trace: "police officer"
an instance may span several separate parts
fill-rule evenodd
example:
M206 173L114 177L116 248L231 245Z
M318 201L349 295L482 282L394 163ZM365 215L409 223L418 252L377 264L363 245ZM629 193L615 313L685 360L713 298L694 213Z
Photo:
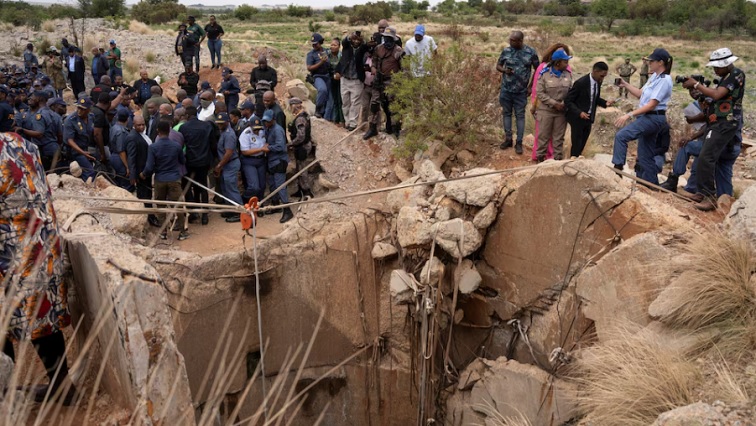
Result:
M688 78L683 84L683 88L699 90L702 95L712 99L706 114L709 118L708 128L698 160L696 173L699 180L698 193L692 198L697 202L694 207L705 212L716 209L715 167L720 158L726 151L730 151L742 142L742 122L743 118L742 101L745 90L745 75L743 71L733 65L739 58L733 55L729 48L721 48L713 52L707 65L713 68L720 81L716 88L709 88L692 78Z
M225 111L215 115L215 122L218 126L220 131L220 137L217 146L217 156L219 160L218 164L214 167L213 173L215 177L222 177L222 191L223 195L241 206L242 202L238 187L238 174L241 168L239 159L237 137L230 124L230 120L229 116ZM238 214L232 213L222 213L221 216L224 217L226 222L239 222L240 218Z
M237 79L233 74L233 70L227 67L223 67L222 74L223 80L221 83L219 92L224 95L226 106L229 111L235 109L239 102L239 94L241 91L239 83Z
M16 129L16 132L33 142L38 147L44 168L47 172L52 169L53 160L57 155L62 142L62 122L59 115L52 112L47 106L47 93L42 91L36 91L32 95L29 101L30 107L30 111L26 114L21 126Z
M14 125L15 117L15 113L13 107L8 103L7 98L9 91L7 87L0 85L0 132L9 132L13 129Z
M640 86L641 88L645 85L648 80L649 72L648 60L645 58L643 58L642 66L641 66L639 74L640 78Z
M311 154L312 150L311 127L310 117L303 107L301 99L294 97L288 101L295 118L288 126L290 137L296 163L296 172L299 172L312 162ZM298 191L292 196L299 196L301 200L314 197L311 188L311 180L310 172L306 171L297 178L298 186Z
M536 51L523 43L524 35L521 31L513 31L509 38L509 46L503 50L498 59L496 69L503 74L499 99L500 104L503 109L503 124L505 132L505 140L500 146L501 150L513 147L512 132L512 114L516 115L517 137L515 147L517 153L522 154L522 143L525 127L525 109L532 82L531 70L537 69L540 64Z
M553 140L554 160L563 160L563 142L567 124L565 99L572 84L572 74L567 68L570 57L563 49L558 49L552 54L550 64L541 71L537 85L538 108L536 117L539 123L539 136L537 154L537 159L539 163L545 160L549 140Z
M390 100L385 93L385 88L390 84L393 73L401 71L401 60L404 54L404 50L397 44L398 37L394 28L388 27L383 34L383 44L376 46L373 52L372 57L371 71L374 77L372 84L370 103L370 116L369 120L370 126L368 132L363 135L363 140L366 140L378 134L377 127L380 120L380 110L382 104L388 104L387 110L390 110ZM400 120L396 115L396 111L392 111L393 120L393 127L387 123L387 132L393 132L398 138L401 128L401 124Z
M266 144L263 149L267 154L267 159L268 169L273 178L272 188L275 189L282 185L286 180L286 172L289 159L287 150L285 130L276 122L272 110L268 110L263 114L262 121L266 131ZM289 207L285 207L279 223L284 223L293 218L293 213ZM286 187L283 187L278 193L280 201L284 204L289 204L289 199Z
M266 181L267 168L264 149L266 142L262 122L259 118L252 118L242 132L239 138L242 173L244 177L245 189L242 199L247 200L252 197L257 197L259 201L263 198L265 189Z
M93 136L93 119L89 113L94 103L87 97L83 97L76 102L77 111L69 115L64 122L63 135L64 141L70 154L70 158L78 163L82 170L82 180L86 181L90 178L94 178L95 175L93 163L96 159L93 155L88 152L90 148L94 149L95 147Z
M129 115L128 111L121 110L116 113L116 123L110 128L109 136L110 164L116 175L115 181L118 186L131 192L135 188L130 184L131 177L129 172L126 145L125 141L129 133L127 126Z
M630 58L626 58L624 63L617 67L617 71L620 76L624 81L628 83L630 82L630 77L638 70L634 65L630 63ZM622 96L624 90L624 97L627 98L628 92L627 88L620 87L619 91L619 95ZM644 87L642 83L640 87ZM648 73L645 74L648 76Z

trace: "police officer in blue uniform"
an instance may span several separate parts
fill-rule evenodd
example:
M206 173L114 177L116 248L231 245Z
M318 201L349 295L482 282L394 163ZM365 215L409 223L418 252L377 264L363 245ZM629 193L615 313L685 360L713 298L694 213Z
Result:
M70 153L70 158L78 163L82 170L82 174L81 178L85 181L95 177L94 167L95 157L89 153L89 148L95 148L93 133L93 119L90 113L93 103L88 97L83 97L76 102L77 111L66 118L64 125L63 135L66 146Z
M15 113L13 107L9 104L7 99L9 91L6 86L0 86L0 132L9 132L13 129L14 125L15 117Z
M30 110L26 112L20 127L15 131L27 139L31 140L39 149L43 165L48 172L52 167L54 158L57 156L62 140L62 129L60 116L54 113L46 106L47 100L47 93L42 91L35 91L29 100Z

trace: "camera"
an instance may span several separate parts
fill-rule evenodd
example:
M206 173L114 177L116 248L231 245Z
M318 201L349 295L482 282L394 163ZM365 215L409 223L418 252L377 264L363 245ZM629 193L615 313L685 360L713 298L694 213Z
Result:
M710 86L712 82L711 80L707 80L703 75L693 75L687 76L679 75L675 77L675 83L683 84L688 78L691 78L706 86Z
M620 86L621 82L622 82L622 78L615 78L614 85L616 86Z

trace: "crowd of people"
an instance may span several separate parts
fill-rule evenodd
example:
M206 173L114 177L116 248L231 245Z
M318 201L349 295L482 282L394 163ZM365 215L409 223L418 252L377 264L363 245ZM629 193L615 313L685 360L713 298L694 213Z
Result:
M517 154L522 154L526 106L531 99L530 111L535 117L533 160L540 163L550 158L564 160L563 143L568 123L571 130L571 158L580 157L586 145L599 107L607 108L620 99L606 100L601 97L601 86L608 73L609 65L602 61L593 64L591 72L574 81L569 61L572 57L568 46L558 43L550 47L539 61L536 50L524 44L523 32L513 31L509 39L509 46L502 51L495 68L502 74L499 102L503 110L504 141L500 149L514 148ZM711 52L707 66L712 67L717 77L712 83L701 76L677 76L676 81L689 91L693 102L686 111L686 121L694 125L696 132L682 140L671 174L660 187L677 192L678 178L685 172L690 156L697 156L686 189L698 210L708 211L716 209L718 196L724 194L733 195L732 168L741 150L743 119L742 100L745 90L745 74L732 64L739 59L727 47ZM670 75L674 59L665 48L657 48L644 59L640 71L640 87L633 86L629 79L638 70L628 58L616 69L619 76L614 82L621 95L639 98L637 107L617 118L614 123L618 130L614 139L612 162L615 168L622 171L626 162L629 142L638 141L635 175L654 186L659 186L657 175L661 173L670 144L670 129L666 116L674 84ZM513 141L513 114L517 131Z

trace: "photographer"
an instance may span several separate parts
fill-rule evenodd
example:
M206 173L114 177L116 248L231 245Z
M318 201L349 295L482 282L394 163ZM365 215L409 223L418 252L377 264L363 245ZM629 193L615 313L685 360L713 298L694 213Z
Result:
M742 128L742 100L745 89L745 74L739 69L734 67L733 63L739 59L727 48L722 48L713 52L706 66L714 68L714 72L721 79L715 88L708 88L698 80L693 78L688 78L683 84L684 88L698 90L704 96L711 99L705 115L708 119L708 131L705 136L696 167L696 173L699 180L698 191L693 198L697 202L694 207L703 211L710 211L716 209L715 167L724 154L728 153L741 143L742 139L740 132Z
M656 148L658 135L667 124L666 119L666 109L671 98L673 82L669 74L674 60L664 48L657 48L648 57L649 69L652 75L646 85L639 89L621 79L615 82L620 87L625 89L634 96L640 98L638 108L616 119L614 123L616 127L623 127L615 136L612 162L617 170L622 170L626 161L627 149L629 142L638 139L637 162L636 167L638 177L658 186L657 169L654 158L657 153ZM624 126L636 117L637 119Z

